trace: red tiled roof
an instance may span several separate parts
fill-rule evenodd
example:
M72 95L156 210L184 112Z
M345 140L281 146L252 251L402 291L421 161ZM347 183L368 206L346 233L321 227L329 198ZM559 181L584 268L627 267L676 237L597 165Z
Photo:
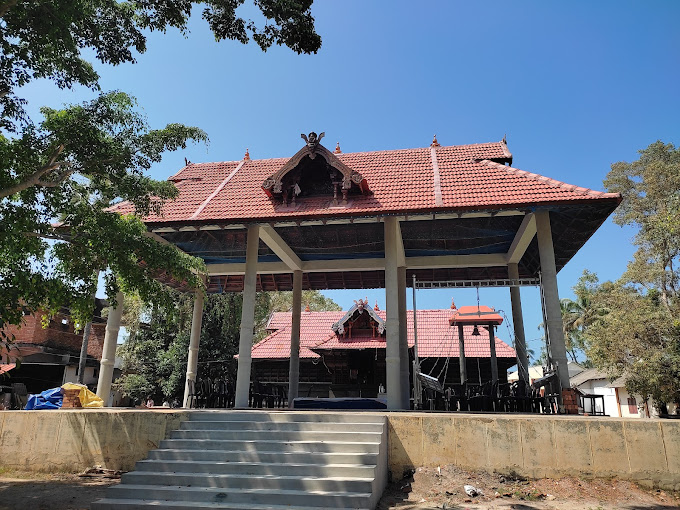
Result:
M332 324L344 316L345 312L336 311L332 312L303 312L301 316L300 357L318 357L312 350L378 348L385 348L385 340L362 336L351 339L340 338L331 331ZM418 352L420 358L433 357L458 357L458 329L449 326L449 319L451 315L451 308L441 310L417 310L418 330ZM252 359L287 359L290 354L290 334L291 312L275 312L266 327L273 333L252 347ZM468 357L490 357L488 330L484 327L479 327L480 336L472 336L473 325L464 325L465 352ZM497 357L512 358L516 357L515 350L496 336L496 347ZM407 315L408 346L413 346L414 342L411 310ZM386 319L385 311L381 310L376 312L381 318Z
M2 374L6 372L8 372L16 367L16 364L14 363L10 363L8 364L0 364L0 374Z
M181 222L240 222L250 220L361 215L393 212L513 207L539 203L559 203L607 198L619 199L618 194L600 192L574 186L501 164L494 161L511 161L511 156L503 142L431 148L335 154L342 162L363 175L374 194L351 197L347 207L329 208L329 197L305 197L294 207L283 208L279 200L269 198L262 188L263 181L282 167L289 158L190 164L169 179L178 186L180 193L176 200L165 205L161 215L151 215L144 220L148 223ZM436 204L432 151L435 153L440 177L441 205ZM112 209L122 213L132 212L130 203L121 203Z
M453 310L449 322L452 325L459 324L492 323L496 325L502 324L503 318L492 308L485 306L464 306L457 309Z

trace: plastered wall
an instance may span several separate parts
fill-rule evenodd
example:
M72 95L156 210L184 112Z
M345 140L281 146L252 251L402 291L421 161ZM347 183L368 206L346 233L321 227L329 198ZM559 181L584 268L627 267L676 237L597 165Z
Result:
M680 490L680 420L633 419L556 416L504 416L401 412L388 414L388 439L389 469L393 478L400 479L404 470L416 467L452 464L468 469L511 472L530 477L580 476L585 477L614 477L639 481L647 485ZM0 467L44 472L77 471L97 465L111 469L129 470L186 418L187 410L130 410L113 408L100 410L24 411L0 411Z
M184 411L144 410L123 410L114 408L101 410L0 411L0 467L40 472L77 471L98 465L108 469L131 470L137 461L145 458L149 450L157 447L170 431L177 429L186 415Z
M401 478L404 470L420 466L434 466L452 464L468 469L515 473L529 477L558 477L562 476L613 477L638 481L646 485L680 490L680 420L602 418L575 416L503 416L448 414L390 413L388 421L389 455L390 470L393 477Z

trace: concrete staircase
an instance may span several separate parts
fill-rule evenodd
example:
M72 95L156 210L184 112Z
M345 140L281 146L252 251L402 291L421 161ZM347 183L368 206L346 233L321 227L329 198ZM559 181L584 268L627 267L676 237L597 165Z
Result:
M360 412L210 411L196 411L155 450L151 451L148 459L137 463L135 471L124 474L120 485L107 489L107 497L92 504L92 510L125 510L150 508L274 510L294 508L300 510L325 509L374 509L387 483L387 443L386 420L383 415Z

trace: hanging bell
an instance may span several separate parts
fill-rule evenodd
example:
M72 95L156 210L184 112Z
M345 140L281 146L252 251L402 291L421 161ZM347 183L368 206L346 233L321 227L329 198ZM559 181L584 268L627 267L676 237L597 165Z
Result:
M481 336L479 331L477 323L476 325L475 323L473 328L472 335L473 336Z

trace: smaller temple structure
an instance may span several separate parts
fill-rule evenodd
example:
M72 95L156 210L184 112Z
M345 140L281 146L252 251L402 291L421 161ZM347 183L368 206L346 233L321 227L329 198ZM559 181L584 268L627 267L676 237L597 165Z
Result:
M390 326L386 311L370 306L366 300L360 299L346 311L302 312L300 326L300 348L299 397L366 397L375 398L386 385L386 333ZM516 364L516 352L512 347L494 335L493 350L490 343L489 324L499 324L503 321L499 314L489 307L468 306L455 309L417 310L417 349L421 371L439 379L443 386L460 383L462 380L480 385L495 378L506 383L506 370ZM269 335L252 347L253 379L263 384L288 385L292 316L291 312L275 312L267 324ZM413 311L407 312L409 359L414 360ZM463 344L459 340L459 324L463 332ZM460 359L465 359L465 370L461 372ZM496 369L492 359L494 355L496 362Z

